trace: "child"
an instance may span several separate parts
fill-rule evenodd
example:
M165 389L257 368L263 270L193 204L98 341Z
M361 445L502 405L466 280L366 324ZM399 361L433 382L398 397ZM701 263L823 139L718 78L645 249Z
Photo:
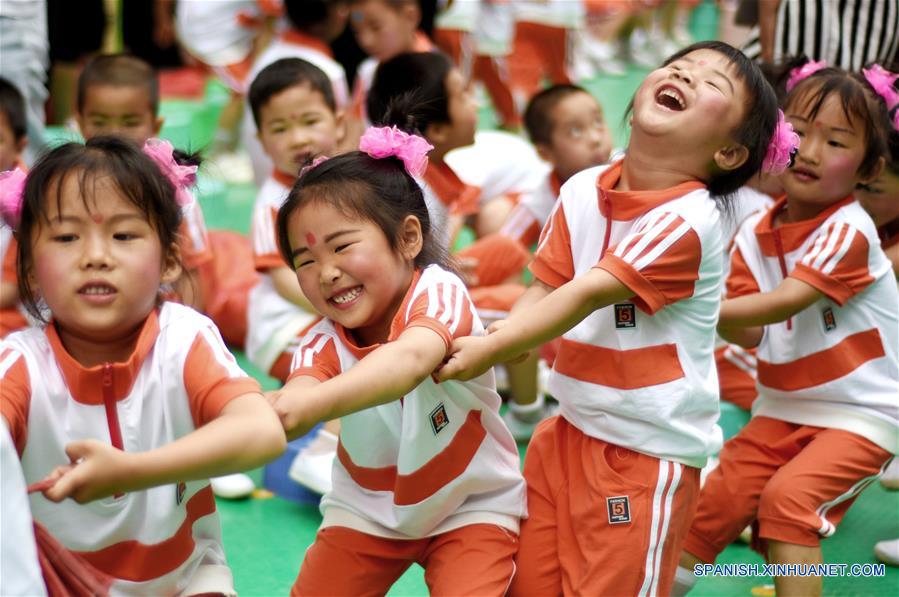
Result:
M284 7L289 24L255 59L246 80L252 82L264 68L281 59L288 58L299 58L312 64L323 71L330 81L331 93L338 112L343 113L349 105L349 94L345 71L342 65L335 60L329 44L345 30L348 13L346 0L285 0ZM241 141L251 155L256 185L260 187L270 175L273 165L268 153L261 147L249 106L245 106L241 132Z
M18 166L23 168L20 157L27 144L27 125L24 99L15 86L0 77L0 173L9 171ZM26 327L28 323L19 301L17 287L17 278L15 262L17 249L17 244L9 227L0 225L0 258L2 258L2 274L0 274L0 339L13 331ZM4 192L4 183L0 183L0 195Z
M428 210L414 176L426 163L427 142L392 128L371 129L362 138L360 151L339 155L305 172L278 214L278 233L284 258L293 264L301 288L325 318L307 334L295 357L289 382L271 399L290 437L299 436L316 422L341 416L340 442L333 472L333 490L322 499L323 524L307 554L291 594L383 594L413 561L422 565L431 594L503 595L513 574L519 519L525 512L524 491L515 444L499 417L499 399L491 372L470 382L437 384L430 375L443 360L454 337L484 332L461 280L443 266L445 250L433 237Z
M181 215L174 186L156 163L130 143L111 137L98 137L83 145L69 143L50 152L30 172L19 197L7 195L3 215L19 237L19 294L31 314L40 320L52 316L46 326L12 334L0 344L0 410L19 451L27 483L42 481L43 495L31 495L32 515L68 548L79 553L95 567L116 578L112 593L167 594L234 593L230 570L226 567L214 499L205 479L210 476L258 466L284 450L284 435L255 382L239 369L210 320L181 305L161 301L161 288L177 279L181 268L176 239Z
M707 478L685 545L678 576L689 587L694 564L711 563L750 521L757 520L758 547L772 564L822 563L820 538L830 536L859 492L880 475L896 451L899 416L896 403L899 314L899 297L891 265L881 249L874 223L852 196L857 185L873 182L882 170L886 151L885 110L862 77L826 67L798 83L786 98L785 115L802 139L794 165L780 178L786 194L768 212L750 217L739 230L732 256L727 299L722 305L718 330L725 339L746 346L758 346L758 391L751 421L723 447L718 468ZM820 576L780 576L774 578L777 594L821 594Z
M439 379L469 378L564 333L548 385L562 412L538 426L529 446L525 464L530 518L524 522L512 594L668 594L681 544L698 495L700 469L721 444L713 352L716 315L721 293L722 244L714 196L727 198L760 168L776 123L776 98L759 71L742 53L723 43L710 41L688 46L647 76L633 98L630 141L623 160L576 174L563 185L555 210L543 233L531 270L536 280L505 321L489 337L458 339Z

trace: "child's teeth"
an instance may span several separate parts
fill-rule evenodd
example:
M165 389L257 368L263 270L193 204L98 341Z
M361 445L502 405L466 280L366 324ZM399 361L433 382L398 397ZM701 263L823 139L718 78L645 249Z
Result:
M357 287L347 292L333 298L334 302L341 304L348 302L352 300L358 296L361 291L361 289Z

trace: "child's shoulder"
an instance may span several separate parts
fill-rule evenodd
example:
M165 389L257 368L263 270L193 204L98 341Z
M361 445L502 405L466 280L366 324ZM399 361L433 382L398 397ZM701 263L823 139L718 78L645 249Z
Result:
M187 306L175 302L167 301L159 308L158 313L159 337L167 342L191 341L201 332L208 332L220 337L218 329L213 321L205 315Z
M871 217L868 213L857 200L853 200L840 207L823 223L821 227L825 227L834 222L841 222L853 227L870 239L875 239L879 238L876 225Z
M256 197L256 205L269 205L278 209L291 190L291 187L285 184L286 181L279 180L274 174L268 176L259 188Z

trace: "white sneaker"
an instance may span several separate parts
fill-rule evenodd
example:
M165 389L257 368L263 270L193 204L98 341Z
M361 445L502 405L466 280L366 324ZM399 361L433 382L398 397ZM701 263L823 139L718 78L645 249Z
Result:
M508 403L506 412L502 416L503 420L516 441L525 442L531 438L536 427L543 420L557 414L559 407L555 404L549 405L541 395L535 403L522 407L512 402Z
M288 474L291 479L316 493L323 495L331 490L332 484L331 473L337 447L337 436L321 428L315 437L298 451L290 467Z
M210 479L213 492L216 497L227 499L238 499L250 496L256 487L252 479L244 473L236 473Z
M899 458L894 458L890 464L886 469L880 479L881 486L890 490L899 490Z
M886 540L878 542L875 546L874 549L875 556L882 562L892 566L899 566L899 539L892 540Z

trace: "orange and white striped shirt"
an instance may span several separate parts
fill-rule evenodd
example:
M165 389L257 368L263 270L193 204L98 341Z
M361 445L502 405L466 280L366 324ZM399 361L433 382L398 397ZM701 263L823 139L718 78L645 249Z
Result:
M689 182L661 191L616 191L622 161L579 172L563 185L554 213L544 230L531 270L538 280L556 288L597 266L608 271L634 292L633 299L595 311L562 337L549 383L549 392L560 401L561 415L587 435L662 459L699 467L722 446L718 420L718 383L713 353L722 286L723 251L718 210L701 182Z
M749 218L737 233L728 282L728 297L771 291L789 276L814 287L826 296L784 322L768 325L757 351L759 397L753 405L753 415L770 417L794 423L846 430L864 437L895 454L899 451L899 293L889 260L882 251L874 223L861 206L850 196L825 210L812 220L775 225L774 218L787 205L784 197L769 211Z
M405 396L399 396L394 401L342 417L340 439L332 475L334 489L322 498L323 527L344 526L377 536L401 539L415 539L435 535L470 524L494 524L518 533L519 519L526 514L524 487L516 444L499 416L500 400L491 370L474 380L437 383L430 377ZM389 341L395 339L408 327L423 326L442 336L448 350L454 338L485 333L462 281L455 275L435 265L417 272L393 321ZM291 378L308 376L324 381L344 372L378 346L358 347L345 329L329 320L323 320L308 332L294 357Z
M148 316L129 361L84 368L65 350L53 324L12 334L0 344L0 408L20 455L26 482L38 482L55 467L70 462L64 448L72 441L87 439L107 441L119 449L133 452L150 450L173 442L217 417L226 404L240 395L260 391L258 383L243 372L225 346L212 321L183 305L169 302ZM208 480L161 486L82 504L69 500L54 504L38 493L30 496L32 515L69 549L79 553L92 565L117 579L111 589L116 594L177 594L186 587L201 565L225 565L219 521Z
M500 230L500 234L504 235L519 241L525 247L530 248L538 239L554 208L561 189L561 185L558 175L552 171L546 178L543 183L531 192L522 194L519 201Z

